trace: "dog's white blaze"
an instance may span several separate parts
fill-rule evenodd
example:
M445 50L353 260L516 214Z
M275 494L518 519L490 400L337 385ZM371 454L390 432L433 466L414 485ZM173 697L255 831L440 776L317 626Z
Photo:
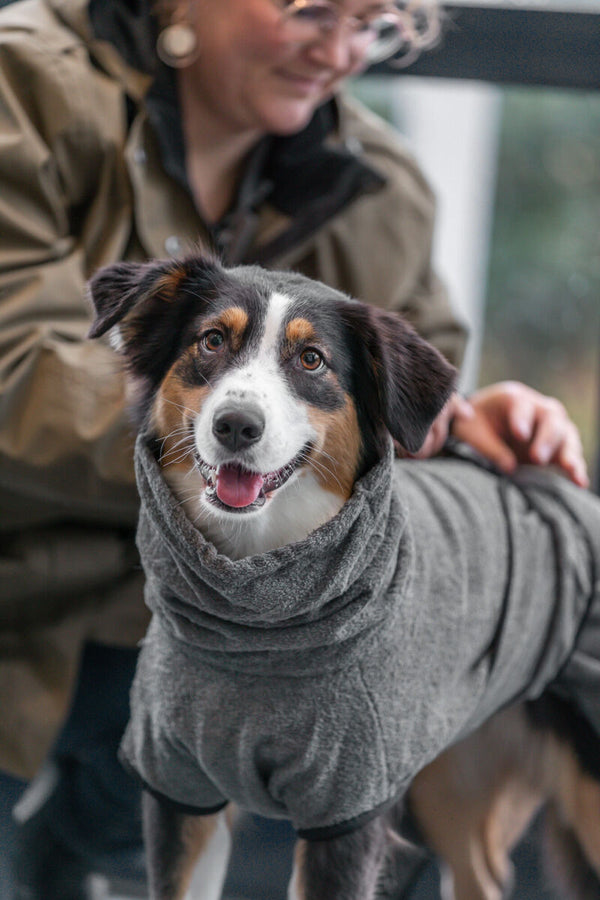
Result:
M267 356L277 350L280 339L286 312L290 305L291 301L289 297L275 291L269 298L269 304L265 320L265 327L263 337L261 343L261 355L263 352Z
M274 293L270 298L262 338L256 352L245 366L233 369L221 378L205 402L195 424L195 438L198 452L204 461L213 466L231 461L232 455L216 438L212 430L213 417L221 405L231 403L260 407L265 417L265 428L261 440L234 458L249 469L265 474L278 470L296 456L307 442L314 438L314 430L309 421L305 405L296 399L287 384L280 367L279 353L286 312L291 300L283 294Z

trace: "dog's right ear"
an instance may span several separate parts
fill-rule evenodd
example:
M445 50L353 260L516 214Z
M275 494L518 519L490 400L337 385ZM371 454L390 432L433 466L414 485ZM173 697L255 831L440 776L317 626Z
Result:
M110 331L112 346L124 357L130 374L151 384L156 384L162 377L178 350L178 340L185 322L189 320L191 305L200 312L213 295L220 270L219 264L210 258L194 257L189 259L156 261L146 263L120 262L99 270L89 283L88 292L96 314L88 336L94 339Z
M375 436L384 425L391 435L409 452L414 453L420 449L433 422L455 389L456 371L435 348L417 334L415 330L397 314L358 302L344 302L340 307L343 320L353 333L358 347L356 396L366 420L370 422Z

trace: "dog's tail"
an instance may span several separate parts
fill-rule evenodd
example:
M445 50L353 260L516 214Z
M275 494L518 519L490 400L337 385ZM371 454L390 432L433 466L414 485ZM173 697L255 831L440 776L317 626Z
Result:
M598 834L578 835L579 827L566 824L555 804L549 804L544 813L543 834L543 842L544 868L550 877L550 881L557 890L558 896L574 900L598 900L600 896L600 874L591 863L580 838L598 844ZM600 810L599 808L594 829L600 828ZM585 823L577 823L585 829Z

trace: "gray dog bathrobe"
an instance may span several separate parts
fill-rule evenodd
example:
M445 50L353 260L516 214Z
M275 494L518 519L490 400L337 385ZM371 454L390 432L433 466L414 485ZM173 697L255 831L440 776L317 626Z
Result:
M597 574L600 569L600 500L559 478L526 469L517 484L459 459L399 462L390 453L361 479L339 514L301 542L235 562L222 555L193 528L173 497L147 444L138 438L136 460L141 507L138 541L147 578L147 601L154 615L142 648L132 694L132 717L122 745L122 757L152 792L166 797L188 812L211 813L230 801L265 816L289 818L302 837L321 838L353 829L397 799L417 772L440 752L510 702L539 695L547 685L574 701L600 735L600 610Z

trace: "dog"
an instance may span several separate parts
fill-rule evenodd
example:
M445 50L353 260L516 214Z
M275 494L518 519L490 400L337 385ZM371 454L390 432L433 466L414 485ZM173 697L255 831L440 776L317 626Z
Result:
M361 303L301 275L249 267L225 268L215 259L197 254L189 259L116 264L97 272L88 289L97 315L89 336L108 334L126 366L137 424L136 467L141 503L138 539L153 617L139 660L122 760L143 780L145 837L152 900L218 900L230 846L230 802L259 813L290 818L299 834L289 900L371 900L386 865L396 851L406 823L442 862L444 898L500 900L511 880L510 851L542 806L552 827L554 875L566 895L581 899L600 896L600 780L593 675L588 686L581 673L594 658L595 558L600 558L600 502L560 478L532 471L518 484L465 460L395 461L392 439L414 454L455 388L455 370L398 316Z

